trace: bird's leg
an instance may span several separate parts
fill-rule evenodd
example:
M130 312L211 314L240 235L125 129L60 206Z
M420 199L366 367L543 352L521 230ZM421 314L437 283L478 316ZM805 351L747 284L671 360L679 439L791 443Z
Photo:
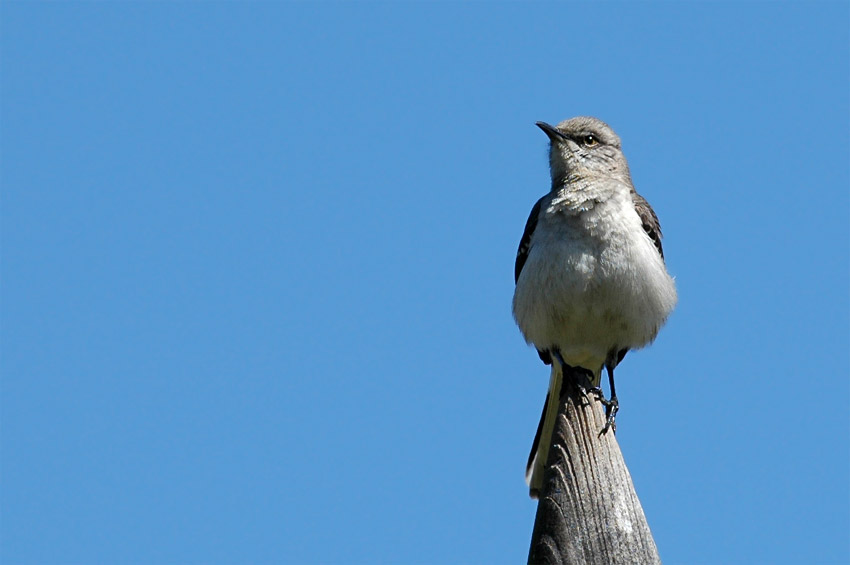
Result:
M616 394L614 380L614 367L610 364L606 364L606 368L608 376L611 393L611 398L607 401L602 394L600 388L600 400L606 409L606 422L600 433L601 435L606 434L610 427L616 434L616 429L615 418L619 408L619 404Z

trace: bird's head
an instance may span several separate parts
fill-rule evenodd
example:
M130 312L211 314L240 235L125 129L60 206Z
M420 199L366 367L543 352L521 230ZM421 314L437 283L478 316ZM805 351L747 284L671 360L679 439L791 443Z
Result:
M619 178L630 182L628 165L622 152L620 138L607 124L593 117L575 117L552 126L544 122L535 123L547 134L550 140L550 165L553 187L560 186L573 179L610 178Z

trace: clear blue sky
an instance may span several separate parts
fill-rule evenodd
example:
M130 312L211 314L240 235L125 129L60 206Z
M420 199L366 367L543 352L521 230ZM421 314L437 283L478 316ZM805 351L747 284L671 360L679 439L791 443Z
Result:
M548 188L546 137L533 123L591 114L608 121L622 138L636 185L662 218L668 267L678 280L680 304L652 348L631 354L618 371L618 438L665 563L840 563L850 561L850 353L850 82L850 9L846 3L381 3L5 2L0 7L2 175L2 497L3 563L519 563L526 558L536 505L528 496L522 475L549 375L510 317L514 255L530 207Z

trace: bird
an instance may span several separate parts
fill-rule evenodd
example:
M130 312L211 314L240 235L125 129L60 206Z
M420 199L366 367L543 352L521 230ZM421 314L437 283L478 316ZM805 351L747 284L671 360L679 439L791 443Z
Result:
M650 204L635 189L619 137L609 125L594 117L579 116L553 126L543 121L535 124L548 136L551 189L533 205L520 241L515 263L515 290L512 303L513 316L526 342L534 346L543 362L551 367L548 392L525 472L531 498L537 498L543 484L543 476L565 375L585 393L590 389L606 407L606 421L600 436L613 427L619 405L614 385L614 370L628 352L652 343L678 301L675 283L665 264L660 223ZM600 387L603 367L607 372L611 397L606 401Z

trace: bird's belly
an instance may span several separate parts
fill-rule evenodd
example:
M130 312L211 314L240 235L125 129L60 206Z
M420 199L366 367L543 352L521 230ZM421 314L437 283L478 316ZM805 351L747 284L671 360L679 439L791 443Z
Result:
M599 367L585 364L600 365L612 349L639 348L651 342L677 301L673 282L649 239L624 235L601 245L591 239L581 243L567 238L540 242L531 251L516 288L513 309L517 322L527 341L542 349L559 348L567 361L595 370Z

